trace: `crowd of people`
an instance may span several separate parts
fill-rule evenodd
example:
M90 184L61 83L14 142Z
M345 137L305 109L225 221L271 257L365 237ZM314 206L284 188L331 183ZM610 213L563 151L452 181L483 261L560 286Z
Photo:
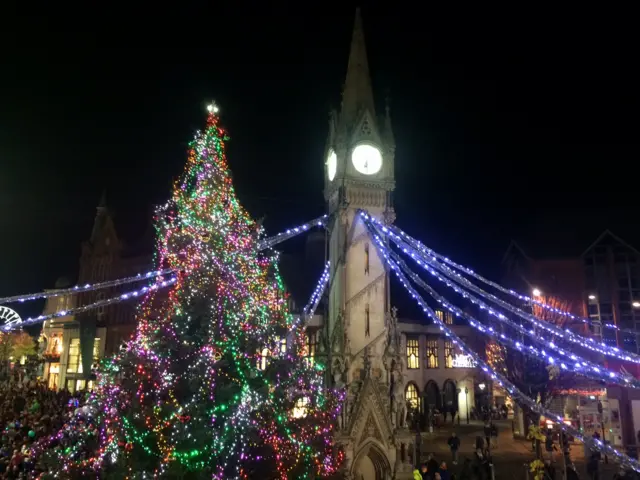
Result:
M416 468L413 473L414 480L488 480L492 478L491 473L491 453L489 439L486 444L485 441L481 436L476 439L476 449L473 455L473 459L466 458L463 462L462 466L457 474L451 473L449 469L446 461L439 462L433 453L429 454L426 462ZM460 447L460 440L454 431L447 441L451 454L451 461L452 465L457 465L459 460L458 452Z
M77 405L82 394L71 395L68 391L55 391L48 389L44 383L38 381L19 378L12 379L0 383L0 420L2 428L2 434L0 442L0 479L22 480L43 479L48 468L30 456L31 448L35 442L59 430Z

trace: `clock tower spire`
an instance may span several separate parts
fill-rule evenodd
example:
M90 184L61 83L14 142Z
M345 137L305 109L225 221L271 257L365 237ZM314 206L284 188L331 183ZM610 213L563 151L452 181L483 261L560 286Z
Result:
M361 13L357 8L340 110L331 113L325 159L325 198L330 216L328 247L330 265L329 302L324 332L331 375L329 380L333 386L346 389L346 397L336 441L343 444L351 473L360 478L383 480L393 475L399 479L412 469L398 466L397 440L407 434L402 369L402 362L393 337L395 317L390 310L388 273L371 237L357 213L360 208L382 221L392 222L394 218L391 193L395 187L394 174L394 158L395 148L388 111L386 116L376 117L372 85L369 71Z
M367 56L365 40L360 8L356 10L346 77L343 89L340 117L341 121L350 124L356 121L358 116L364 110L368 110L371 115L375 117L375 110L373 94Z

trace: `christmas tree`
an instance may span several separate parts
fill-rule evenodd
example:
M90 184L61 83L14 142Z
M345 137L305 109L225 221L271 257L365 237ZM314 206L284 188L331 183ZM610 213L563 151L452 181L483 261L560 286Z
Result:
M174 268L177 280L168 293L151 293L140 306L136 335L116 356L101 363L96 389L57 435L34 446L34 454L45 457L59 478L74 478L88 475L118 478L313 478L335 475L342 457L332 446L332 431L341 401L341 392L328 391L324 384L323 365L306 357L303 328L292 328L295 320L288 310L287 296L277 266L277 256L259 253L260 229L238 202L233 186L225 154L226 133L220 125L216 107L210 106L206 129L191 142L185 174L175 183L171 200L156 212L158 268Z

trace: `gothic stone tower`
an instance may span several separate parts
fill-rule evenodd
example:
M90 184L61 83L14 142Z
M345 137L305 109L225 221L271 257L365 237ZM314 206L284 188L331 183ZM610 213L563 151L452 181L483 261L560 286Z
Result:
M343 445L347 454L350 474L355 478L382 480L405 477L412 467L403 459L411 441L411 434L405 428L406 407L402 377L403 369L395 316L390 310L388 274L364 225L356 217L357 210L362 208L386 223L395 220L391 197L394 186L394 140L387 107L384 116L376 116L360 12L356 10L356 15L346 78L340 111L331 114L325 160L325 198L330 216L329 255L331 266L328 319L326 327L327 345L332 384L348 390L336 440Z

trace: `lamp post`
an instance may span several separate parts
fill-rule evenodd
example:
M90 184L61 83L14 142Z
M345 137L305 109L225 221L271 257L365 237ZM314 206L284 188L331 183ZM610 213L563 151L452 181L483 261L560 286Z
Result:
M469 414L468 395L468 387L465 386L465 390L464 388L465 394L466 412L466 420L467 426L469 423Z
M605 429L604 420L603 407L602 402L598 399L597 409L600 415L601 426L602 430L602 440L604 445L606 445ZM608 465L608 458L605 449L604 459L604 463Z

